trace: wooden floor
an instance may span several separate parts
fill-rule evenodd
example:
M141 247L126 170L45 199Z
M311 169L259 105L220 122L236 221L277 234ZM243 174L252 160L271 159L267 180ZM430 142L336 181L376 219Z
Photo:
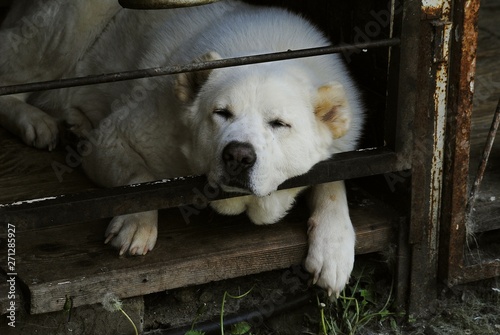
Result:
M497 103L500 98L500 0L486 0L481 2L479 25L479 34L475 83L475 88L471 138L470 180L475 178L481 155L492 120ZM482 232L500 228L500 134L498 134L493 147L486 172L472 218L473 231Z
M187 226L177 209L161 211L159 226L159 238L156 248L145 257L119 257L116 250L103 244L103 236L108 220L104 220L82 224L61 226L24 232L17 235L18 252L16 256L18 279L30 293L31 313L38 313L61 310L67 296L71 296L75 306L100 302L105 292L114 292L121 297L131 297L169 289L251 274L300 264L306 255L307 247L306 227L307 211L297 207L284 221L270 226L254 226L244 216L232 217L219 216L208 210L201 213ZM390 218L396 216L379 203L368 201L366 197L361 197L362 203L351 203L351 215L357 230L357 254L377 251L393 242ZM6 244L2 243L0 262L6 264Z

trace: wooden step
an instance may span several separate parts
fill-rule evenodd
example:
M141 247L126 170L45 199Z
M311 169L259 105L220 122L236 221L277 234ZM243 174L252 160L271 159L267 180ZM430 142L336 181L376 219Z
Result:
M67 297L72 297L74 306L99 303L106 292L113 292L121 298L137 296L165 290L288 267L303 262L307 249L306 226L307 210L299 204L282 222L267 226L255 226L243 215L234 217L217 215L212 210L204 210L188 224L184 222L178 208L160 211L158 243L154 250L146 256L136 257L119 257L116 250L103 244L103 235L109 220L104 220L19 232L16 237L16 270L19 281L29 293L30 312L34 314L61 310ZM350 205L351 216L357 231L357 254L381 251L391 243L393 235L391 223L396 216L394 212L375 200L361 194L359 189L349 194L353 201ZM0 263L2 267L6 264L5 238L0 243Z

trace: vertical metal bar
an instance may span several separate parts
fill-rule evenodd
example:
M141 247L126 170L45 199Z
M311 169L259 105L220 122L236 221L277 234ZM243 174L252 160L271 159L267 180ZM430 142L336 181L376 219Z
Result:
M412 245L412 262L409 307L409 313L415 315L425 314L429 302L437 297L438 249L441 193L443 165L444 142L446 126L448 74L449 46L451 29L450 16L451 0L425 0L420 3L420 9L419 74L416 86L418 96L414 121L414 138L412 168L412 191L410 241Z
M417 81L418 71L418 40L419 16L414 12L419 10L418 6L403 4L401 2L393 0L393 20L391 24L391 37L397 36L400 41L400 45L389 48L389 59L387 101L387 111L385 117L385 137L386 145L395 150L399 157L400 161L404 162L409 169L411 165L413 117L415 113L416 93L415 86ZM401 36L411 36L411 38L401 38ZM411 9L412 6L417 9Z
M441 279L451 285L462 281L465 266L464 255L466 244L466 209L468 198L468 183L470 144L470 135L475 66L476 60L477 36L478 30L477 25L479 6L479 0L455 0L453 4L453 38L450 44L451 49L449 74L450 78L449 92L445 159L442 201L442 209L439 258L439 274Z
M408 297L410 281L411 257L410 246L408 242L409 226L407 217L403 217L398 219L398 245L397 252L396 275L396 293L395 298L396 306L399 308L407 309Z

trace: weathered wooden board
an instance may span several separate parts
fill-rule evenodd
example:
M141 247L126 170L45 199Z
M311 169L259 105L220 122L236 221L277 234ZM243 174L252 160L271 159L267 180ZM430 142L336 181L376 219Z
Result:
M155 249L145 257L118 257L117 251L103 244L103 236L108 220L74 225L61 226L19 233L16 238L16 267L18 278L30 291L31 314L62 310L67 295L71 296L75 307L99 302L105 293L112 292L123 298L147 294L164 290L267 271L301 263L306 255L307 245L306 227L307 211L297 208L280 223L268 226L258 226L251 224L245 216L227 217L218 215L209 210L204 210L188 224L184 222L178 209L161 211L159 240ZM395 212L389 211L378 203L364 199L362 203L351 204L351 215L357 231L357 253L365 253L383 250L391 243L392 233L391 221ZM5 264L5 243L0 243L0 265Z
M25 145L18 139L4 129L0 127L0 204L29 199L59 195L88 190L97 188L94 184L89 181L79 169L78 165L68 158L72 168L66 164L66 157L70 152L66 152L62 147L52 152L44 150L39 150ZM64 166L66 170L54 170L53 165L60 167Z

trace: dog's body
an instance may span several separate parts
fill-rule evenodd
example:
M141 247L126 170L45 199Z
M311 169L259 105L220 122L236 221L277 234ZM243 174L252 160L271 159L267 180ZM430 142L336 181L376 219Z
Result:
M302 188L276 191L278 185L290 178L307 172L314 164L336 153L354 149L362 124L361 109L357 92L338 56L324 56L182 74L171 76L50 91L37 94L0 97L0 123L31 146L53 149L58 141L58 123L62 120L71 125L72 131L87 139L83 167L90 178L104 186L117 186L191 174L206 174L210 182L227 191L246 192L248 196L216 201L211 204L218 212L225 214L247 213L251 220L258 224L274 223L284 216ZM259 8L237 2L220 2L206 6L172 10L138 11L120 9L117 0L69 1L49 0L42 2L18 1L0 31L0 85L112 72L328 45L326 39L306 21L281 9ZM309 251L305 266L314 276L315 281L330 292L339 292L347 281L353 266L355 235L350 221L343 181L313 186L310 198ZM155 246L157 232L157 210L143 213L114 217L105 235L122 253L145 254ZM27 27L34 28L28 37Z

